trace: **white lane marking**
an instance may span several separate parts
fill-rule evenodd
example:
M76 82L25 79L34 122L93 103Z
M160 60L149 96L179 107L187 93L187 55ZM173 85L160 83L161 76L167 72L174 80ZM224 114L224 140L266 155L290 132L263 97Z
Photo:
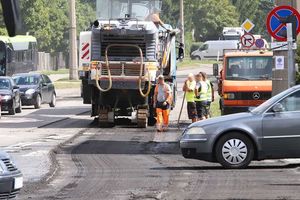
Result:
M32 152L22 155L22 157L32 157L43 156L48 154L48 151L44 150L40 150L38 151Z
M7 151L8 150L13 150L20 149L31 146L42 143L43 142L30 142L26 143L19 143L15 144L5 147L2 148Z
M31 118L16 118L14 119L1 119L0 124L3 123L3 124L8 123L23 123L36 122L40 122L44 120L40 120Z

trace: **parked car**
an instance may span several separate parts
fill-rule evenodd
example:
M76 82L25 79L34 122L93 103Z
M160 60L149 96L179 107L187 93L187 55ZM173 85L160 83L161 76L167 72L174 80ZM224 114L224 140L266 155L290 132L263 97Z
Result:
M35 74L31 73L27 73L23 74L17 74L13 76L13 78L16 83L20 88L22 103L24 105L29 106L33 105L36 109L40 109L42 103L49 104L51 108L56 106L56 93L54 85L51 81L49 77L47 75L36 73Z
M252 160L276 159L291 158L300 158L300 136L299 132L300 128L300 86L295 86L273 97L258 107L247 113L234 114L215 118L195 123L189 126L184 132L180 141L180 146L183 156L187 158L203 160L213 162L218 162L226 168L244 168L248 166Z
M1 106L1 110L4 111L8 111L10 115L15 115L15 113L21 113L22 111L22 105L21 101L19 88L15 83L12 78L8 77L0 77L0 86Z
M22 188L23 186L23 177L21 172L20 172L12 161L10 157L4 152L0 151L0 199L11 199L15 198Z
M239 48L239 41L237 40L217 40L213 41L207 41L198 49L191 53L191 59L196 60L202 60L207 59L218 60L216 59L222 60L223 58L224 50L227 49L235 50Z

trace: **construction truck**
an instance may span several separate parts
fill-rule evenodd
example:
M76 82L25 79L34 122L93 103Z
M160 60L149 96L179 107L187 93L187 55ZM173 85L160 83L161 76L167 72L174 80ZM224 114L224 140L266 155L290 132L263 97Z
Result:
M142 128L155 124L155 114L153 106L153 98L156 79L159 75L164 75L166 81L171 87L173 91L173 106L175 105L176 95L176 68L177 58L184 56L182 55L177 55L176 46L178 46L175 39L177 31L172 29L171 25L163 24L161 20L157 21L162 4L162 0L97 0L97 19L93 24L90 31L80 33L80 58L79 63L81 67L79 74L82 81L82 95L84 104L91 104L91 116L96 118L100 125L115 123L115 119L127 117L131 122ZM179 52L183 52L181 48Z
M273 53L269 51L259 50L242 49L240 50L225 50L223 62L223 67L219 74L218 65L214 65L214 75L218 77L219 83L220 107L222 115L231 114L241 112L246 112L253 107L258 106L267 100L272 97L272 75Z

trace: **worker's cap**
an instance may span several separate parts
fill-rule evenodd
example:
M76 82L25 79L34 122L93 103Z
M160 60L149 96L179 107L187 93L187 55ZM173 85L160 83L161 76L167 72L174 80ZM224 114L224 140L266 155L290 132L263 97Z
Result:
M164 76L163 75L159 75L157 79L160 80L164 80Z

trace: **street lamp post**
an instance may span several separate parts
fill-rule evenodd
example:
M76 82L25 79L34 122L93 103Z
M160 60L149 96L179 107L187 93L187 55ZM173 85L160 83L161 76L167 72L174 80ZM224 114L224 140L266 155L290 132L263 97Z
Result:
M78 80L78 75L77 56L77 41L76 22L76 4L75 0L69 0L69 6L70 12L69 10L70 26L70 35L69 55L69 79L72 80Z

